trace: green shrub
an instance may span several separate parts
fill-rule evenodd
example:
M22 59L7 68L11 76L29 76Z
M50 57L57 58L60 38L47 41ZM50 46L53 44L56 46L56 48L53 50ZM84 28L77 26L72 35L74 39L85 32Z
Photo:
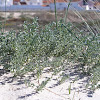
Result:
M40 76L44 70L44 68L50 67L52 69L49 71L53 72L53 76L63 70L63 64L66 59L67 59L68 62L72 62L72 61L80 64L80 69L85 73L91 76L94 81L98 77L98 80L95 81L96 83L98 82L100 77L98 73L99 73L97 65L99 66L100 64L100 34L93 34L90 32L86 33L83 31L84 32L79 32L72 27L74 26L70 23L64 24L63 21L58 21L57 24L58 25L56 29L56 23L54 22L47 25L44 26L46 27L41 28L38 23L38 19L36 17L31 24L26 22L23 24L24 30L19 32L17 35L16 32L12 31L11 31L7 33L1 33L0 36L0 62L4 67L4 68L8 69L12 72L13 72L16 77L17 75L21 76L27 73L28 72L32 72L36 73L36 76L38 80ZM65 81L66 78L62 79L60 79ZM92 70L94 70L94 74L93 72ZM94 76L97 75L96 77Z

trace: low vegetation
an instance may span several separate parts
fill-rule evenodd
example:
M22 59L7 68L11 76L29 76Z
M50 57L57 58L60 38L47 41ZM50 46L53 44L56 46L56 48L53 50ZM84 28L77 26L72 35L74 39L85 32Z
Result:
M91 77L90 78L89 86L91 86L91 89L95 90L95 89L100 87L100 84L96 85L100 80L100 34L97 33L97 31L93 31L91 30L86 32L86 30L78 30L76 26L73 26L73 24L69 22L64 24L63 20L58 21L57 24L57 28L55 22L51 23L48 24L43 27L41 27L38 23L38 19L34 18L32 22L33 23L24 22L23 27L23 29L16 33L14 30L7 32L6 33L1 31L0 34L0 64L3 65L5 70L9 70L14 73L15 76L23 76L23 75L28 73L29 72L34 72L38 80L42 74L45 68L49 68L49 72L52 72L52 76L55 75L60 72L63 71L58 83L60 84L64 82L68 77L69 76L65 75L64 70L67 66L63 64L67 61L67 63L77 63L79 68L80 72ZM38 86L37 91L41 90L50 80L50 78L49 78L45 81L44 81ZM1 28L2 30L2 25Z

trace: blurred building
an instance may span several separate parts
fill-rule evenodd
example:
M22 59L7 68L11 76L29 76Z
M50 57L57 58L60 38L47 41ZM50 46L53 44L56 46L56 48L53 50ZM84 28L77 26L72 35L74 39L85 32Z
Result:
M42 5L42 0L13 0L13 5Z
M94 8L94 1L86 0L82 0L79 2L79 6L80 6L85 9L88 10L93 10Z
M55 0L42 0L43 4L43 6L47 6L55 2L53 1ZM70 0L56 0L56 3L66 3L70 2ZM71 0L71 2L77 2L82 0Z
M4 5L9 6L13 5L13 0L0 0L0 6L6 6Z
M5 10L5 5L9 8L7 8L10 12L10 10L14 11L12 10L28 10L32 9L30 10L38 9L43 10L41 9L53 10L55 9L54 2L54 0L0 0L0 7ZM57 10L66 10L68 7L69 2L71 1L70 6L69 8L73 10L75 9L80 10L100 10L100 0L56 0L56 6ZM26 6L21 6L24 5Z

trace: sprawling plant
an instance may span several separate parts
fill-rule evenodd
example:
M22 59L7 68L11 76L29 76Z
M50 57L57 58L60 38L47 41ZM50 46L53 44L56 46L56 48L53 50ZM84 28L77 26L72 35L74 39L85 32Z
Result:
M32 23L27 23L26 21L23 25L24 30L17 33L13 31L12 31L5 33L1 32L0 35L0 62L4 67L4 68L8 69L12 72L13 72L15 76L17 75L21 76L27 73L28 72L32 72L36 73L37 78L39 79L40 76L44 70L44 68L48 68L48 66L53 73L52 75L54 75L58 73L64 69L64 63L66 59L69 62L75 62L79 64L81 66L79 66L82 71L83 72L87 74L92 76L93 80L94 78L93 74L94 75L98 74L97 75L98 79L96 82L97 83L98 82L100 78L97 70L100 69L100 67L96 67L97 65L99 66L100 64L100 34L92 34L91 32L85 33L84 31L82 32L76 30L71 23L66 23L68 24L63 23L63 21L59 21L57 24L58 25L56 29L56 24L55 22L54 22L44 26L44 27L39 26L38 21L39 20L35 18ZM97 73L93 73L93 69L95 72ZM65 78L61 80L65 80L67 78ZM95 81L90 81L93 82Z

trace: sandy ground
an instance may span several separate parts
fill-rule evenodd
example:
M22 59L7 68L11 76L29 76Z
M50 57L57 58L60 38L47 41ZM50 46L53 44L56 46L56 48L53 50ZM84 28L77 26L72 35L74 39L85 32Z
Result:
M94 93L88 89L85 88L88 78L88 77L78 74L80 73L75 72L71 72L71 70L67 70L70 75L70 79L69 77L63 84L59 85L57 85L56 77L58 76L55 76L51 79L43 90L38 92L38 93L35 92L35 88L33 87L28 87L27 84L25 86L25 77L21 78L14 78L12 73L7 72L2 69L2 67L0 67L0 100L100 100L100 90L96 90ZM32 77L28 76L28 79L35 84L38 84L37 80L35 80L35 78L31 76ZM44 73L40 80L41 82L41 79L45 78L45 76L50 76L49 74L45 73ZM74 77L76 77L79 76L79 79L74 82L72 80L76 78ZM69 91L68 89L70 85L71 83L71 92L69 95Z
M22 16L30 18L38 17L39 19L45 21L45 20L48 21L55 21L55 13L54 12L42 11L34 11L32 12L0 12L0 17L6 18L6 20L13 19L11 18L16 18L16 19L21 17ZM94 19L95 20L96 19L100 19L100 13L95 12L83 11L80 12L69 10L67 17L67 22L69 20L71 22L82 22L83 20L81 19L88 20L86 21L90 20L90 21ZM58 11L57 14L57 19L59 20L65 17L66 12L64 11ZM82 17L84 18L81 18Z
M22 25L24 22L24 21L28 20L26 21L32 22L32 20L34 17L38 17L39 18L38 23L39 21L39 25L44 26L49 23L55 21L55 13L50 11L51 12L43 11L36 11L32 12L0 12L0 22L4 23L2 24L5 29L5 30L2 31L8 32L10 30L16 30L14 31L18 32L18 30L23 30ZM79 28L84 26L85 28L86 26L87 25L83 25L82 22L87 21L88 23L88 24L92 25L96 24L94 27L94 31L95 30L96 30L95 26L97 26L99 27L100 17L100 13L94 12L88 12L90 11L83 12L71 11L69 10L67 17L66 22L72 22L74 26L75 25L79 27ZM65 18L65 11L58 11L57 14L57 20L62 20L60 19ZM80 26L77 24L81 23ZM83 29L84 30L87 28ZM93 23L90 23L91 22Z

